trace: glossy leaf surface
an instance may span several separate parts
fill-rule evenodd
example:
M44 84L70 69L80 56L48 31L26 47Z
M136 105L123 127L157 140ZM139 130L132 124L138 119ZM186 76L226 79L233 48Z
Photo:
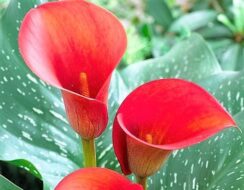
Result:
M14 184L4 177L5 176L0 175L0 189L7 190L22 190L22 189Z

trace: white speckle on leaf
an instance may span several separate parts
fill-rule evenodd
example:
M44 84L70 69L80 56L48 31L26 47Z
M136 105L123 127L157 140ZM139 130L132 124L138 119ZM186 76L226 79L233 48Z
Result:
M112 144L109 144L111 145L107 145L109 146L103 150L100 154L98 158L99 160L103 158L103 155L104 157L106 153L112 149Z
M11 119L7 119L7 122L11 123L12 125L13 123L13 121Z
M238 101L240 97L240 92L237 92L236 97L236 101Z
M5 82L8 82L7 78L4 76L3 79Z
M51 142L53 141L53 139L49 137L48 136L47 134L43 134L41 135L46 141Z
M174 173L174 183L177 183L177 173Z
M205 166L207 169L208 167L209 161L207 159Z
M183 185L183 190L186 190L186 187L187 183L185 181Z
M195 189L196 182L196 178L194 177L192 181L192 189Z
M33 107L32 110L38 114L43 114L43 111L37 108Z
M32 139L30 134L24 131L22 131L22 136L31 141L34 140Z
M18 91L21 95L25 96L26 95L25 92L24 92L18 88L17 89L17 93Z
M38 81L30 74L28 74L26 75L28 79L32 81L33 83L38 84Z
M227 97L230 102L231 99L231 91L228 91L227 93Z
M192 164L191 167L191 174L193 174L194 168L194 164Z
M244 109L244 98L241 98L240 102L241 110L242 112Z
M184 165L187 166L188 162L188 160L185 160L185 161Z
M65 117L64 117L60 114L52 110L49 110L50 113L55 117L59 119L68 124L68 122Z
M19 1L17 6L19 10L20 8L21 10L21 3Z
M105 167L108 162L108 160L106 160L101 164L101 168L105 168Z
M175 152L174 150L172 154L173 158L175 158L176 154L177 156L178 150L175 150Z
M236 162L236 164L240 163L241 161L239 158Z
M103 143L104 142L100 141L97 143L97 147L100 147Z
M235 173L233 170L232 172L228 173L227 176L229 176Z

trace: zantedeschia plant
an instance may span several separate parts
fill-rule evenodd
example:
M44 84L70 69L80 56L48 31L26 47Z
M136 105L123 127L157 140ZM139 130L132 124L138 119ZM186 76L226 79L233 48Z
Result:
M215 99L202 88L191 82L179 79L162 79L147 83L139 87L130 94L124 101L120 107L115 118L113 130L113 140L114 148L124 174L127 175L132 172L136 175L138 182L142 184L146 190L146 178L157 171L173 150L182 148L193 145L202 141L215 134L221 130L228 127L235 126L235 122L232 118Z
M157 80L144 84L136 89L126 98L119 108L114 120L113 131L113 142L115 153L121 166L122 172L126 175L134 173L140 185L131 183L126 177L111 170L103 168L95 168L96 162L95 138L99 137L106 128L108 121L107 98L111 75L121 59L125 51L127 42L124 28L116 17L104 9L84 0L63 0L41 4L27 13L21 25L19 33L19 46L20 52L26 64L36 75L49 84L61 90L69 123L82 139L84 159L84 166L88 168L78 170L65 177L54 190L95 189L106 189L111 190L119 189L138 190L147 188L146 179L157 171L166 160L173 150L184 148L202 142L211 136L228 127L235 126L235 122L229 114L207 91L195 84L181 79L165 79Z
M135 190L143 190L142 186L138 185L139 184L134 184L127 179L126 177L111 170L103 168L84 168L86 169L81 169L74 172L65 177L57 186L55 190L103 190Z
M109 12L91 3L81 0L71 0L67 1L61 1L46 3L30 11L25 17L21 26L19 34L19 45L20 51L27 65L35 74L48 83L60 89L61 89L67 114L71 125L82 138L83 148L85 160L85 166L95 166L96 162L94 146L94 138L98 137L105 129L108 121L107 100L109 84L112 72L119 62L126 48L126 35L122 26L115 16Z

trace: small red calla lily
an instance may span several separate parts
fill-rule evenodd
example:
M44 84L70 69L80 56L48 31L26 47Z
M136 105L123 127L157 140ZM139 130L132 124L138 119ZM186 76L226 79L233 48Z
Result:
M84 169L81 169L74 172L65 177L57 186L54 190L119 190L143 190L142 186L138 185L139 184L134 184L127 179L126 177L111 170L103 168L88 168Z
M72 127L85 139L90 139L99 136L104 130L107 124L108 119L107 108L107 97L111 74L119 62L126 48L126 35L122 26L116 17L106 10L91 3L81 0L70 0L68 1L61 1L45 3L29 11L25 17L20 28L19 37L19 46L20 52L29 68L40 78L50 84L62 90L62 93L68 117Z
M202 88L191 82L179 79L162 79L147 83L139 87L130 94L124 101L120 107L115 118L113 129L113 143L116 155L120 163L123 173L127 175L133 172L139 177L144 178L151 175L158 170L172 150L179 149L198 143L208 138L223 129L231 126L235 126L235 122L232 118L217 101L217 100Z

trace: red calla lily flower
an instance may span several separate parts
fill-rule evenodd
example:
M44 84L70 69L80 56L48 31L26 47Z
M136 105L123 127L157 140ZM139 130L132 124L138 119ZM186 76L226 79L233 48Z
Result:
M191 82L179 79L162 79L150 82L143 85L134 90L124 101L120 107L115 118L113 129L113 143L116 155L120 163L123 173L127 175L133 172L140 178L144 178L151 175L158 170L172 150L179 149L198 143L208 138L223 129L231 126L235 126L235 122L232 118L217 101L217 100L202 88Z
M138 185L139 184L134 184L127 179L126 177L119 174L111 170L103 168L87 168L85 169L81 169L74 172L65 177L57 186L54 190L119 190L143 190L142 186Z
M68 1L61 1L45 3L29 11L25 17L20 28L19 37L19 46L20 52L29 68L40 78L50 84L62 90L62 93L68 117L72 127L85 139L91 139L97 137L103 132L106 127L108 119L107 108L107 98L111 74L119 62L126 48L126 35L122 26L116 17L106 10L91 3L81 0L70 0Z

